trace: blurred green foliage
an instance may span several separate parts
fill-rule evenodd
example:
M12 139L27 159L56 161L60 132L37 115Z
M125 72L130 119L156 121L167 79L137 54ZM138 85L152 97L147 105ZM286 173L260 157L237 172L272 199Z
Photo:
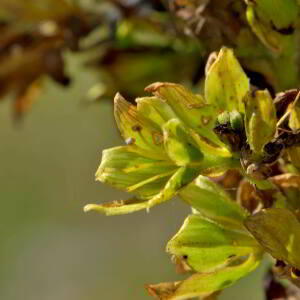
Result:
M65 65L62 54L67 50L84 53L92 52L85 63L99 72L99 82L88 90L86 99L90 101L113 97L116 92L120 92L131 101L141 93L144 87L155 81L164 81L182 83L198 91L203 88L204 70L205 62L211 52L219 50L221 46L226 45L233 48L252 84L260 88L268 88L271 93L295 87L299 79L299 59L296 53L299 42L299 21L297 17L299 12L296 0L291 0L291 6L287 8L278 1L273 10L271 3L257 5L253 5L251 1L235 0L198 0L188 1L172 0L168 1L150 0L125 1L117 0L51 0L33 1L13 0L3 0L0 4L0 29L2 33L0 40L0 96L11 94L15 95L14 107L15 115L19 116L28 109L41 92L44 75L48 75L61 84L67 86L71 79L64 71Z

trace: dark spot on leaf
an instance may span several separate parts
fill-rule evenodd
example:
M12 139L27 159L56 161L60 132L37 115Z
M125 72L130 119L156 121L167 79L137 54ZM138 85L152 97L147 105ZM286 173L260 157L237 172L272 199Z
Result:
M187 104L187 108L189 109L193 109L202 108L204 105L201 103L189 103L191 104Z
M136 132L140 132L142 129L143 128L139 125L134 125L133 127L132 125L132 130Z
M188 259L188 255L183 255L183 259L187 260Z
M204 117L204 115L201 119L202 125L206 126L207 124L208 126L209 122L213 119L210 117Z
M152 135L152 139L155 145L160 145L163 141L163 137L161 133L157 132L153 132Z

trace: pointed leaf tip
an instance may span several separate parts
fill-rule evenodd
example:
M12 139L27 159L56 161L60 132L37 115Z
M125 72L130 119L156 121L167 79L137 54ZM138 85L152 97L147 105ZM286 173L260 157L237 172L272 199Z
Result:
M146 89L143 89L147 92L152 93L157 92L155 91L159 90L159 88L168 86L172 86L171 87L176 85L175 83L163 82L156 82L151 84L144 88Z
M114 98L114 104L117 104L119 100L120 101L126 101L124 97L118 92L117 92Z
M97 206L99 205L93 204L88 204L84 206L83 209L83 210L85 213L93 210L97 210Z
M209 103L218 107L220 111L228 110L229 111L236 110L239 112L244 112L244 107L242 100L249 90L250 85L249 80L234 55L233 50L223 47L220 51L217 58L213 63L209 69L205 81L205 98Z
M144 200L142 200L134 198L129 198L131 199L125 200L115 201L110 203L106 203L101 205L95 204L88 204L83 207L84 212L95 211L102 213L109 216L110 215L118 215L127 214L141 210L146 209L147 209L147 202Z
M160 151L161 156L164 153L159 150L161 150L162 146L162 139L157 138L162 136L160 125L151 120L145 116L142 112L138 111L137 107L133 105L124 99L121 94L117 93L114 99L114 114L117 125L122 137L126 142L130 144L134 144L143 149L153 151Z
M165 282L167 283L154 284L146 285L145 287L149 294L151 296L157 299L161 300L165 300L170 298L176 289L177 285L181 282Z

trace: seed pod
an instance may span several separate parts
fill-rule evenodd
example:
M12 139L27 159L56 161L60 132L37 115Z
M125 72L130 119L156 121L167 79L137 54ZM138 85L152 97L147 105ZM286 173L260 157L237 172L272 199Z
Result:
M244 123L242 115L238 111L234 110L235 111L230 112L230 123L231 127L233 130L241 132L242 131L244 127Z
M220 123L218 124L223 124L221 125L229 123L230 119L230 115L228 111L224 111L224 112L219 115L218 114L217 121Z

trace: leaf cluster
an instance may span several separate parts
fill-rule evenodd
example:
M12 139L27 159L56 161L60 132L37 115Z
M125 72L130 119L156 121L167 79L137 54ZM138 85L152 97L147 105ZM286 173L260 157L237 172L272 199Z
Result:
M267 90L257 90L250 85L249 80L234 55L232 50L224 47L206 68L204 95L194 94L181 85L172 83L155 83L144 89L153 95L136 99L136 106L126 101L119 93L114 100L116 121L126 145L105 150L96 176L97 180L134 194L134 198L106 204L87 204L85 211L95 210L109 215L124 214L152 207L177 195L192 208L192 213L187 218L178 233L168 242L166 250L171 254L179 269L194 273L188 278L180 282L165 283L147 286L149 293L160 299L187 299L193 297L208 297L230 285L256 268L262 259L263 254L267 253L284 265L285 275L290 281L298 283L297 275L300 268L299 255L300 231L298 203L300 180L297 164L298 155L290 154L299 149L298 102L300 91L289 91L279 94L274 100ZM225 191L229 181L234 192Z

